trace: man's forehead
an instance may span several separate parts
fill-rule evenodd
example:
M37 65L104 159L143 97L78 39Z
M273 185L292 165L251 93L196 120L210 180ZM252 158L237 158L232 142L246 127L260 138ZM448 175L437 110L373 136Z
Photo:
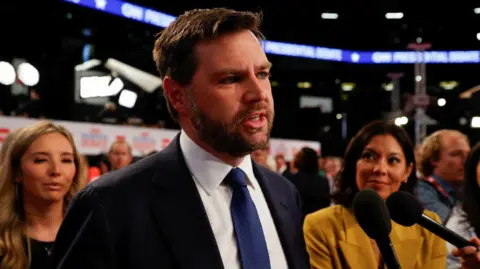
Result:
M256 64L260 65L268 61L260 42L249 30L245 32L240 32L224 35L213 40L203 41L197 44L194 49L195 56L199 64L205 63L209 63L217 65L222 64L226 65L228 67L229 63L239 64L237 62L239 59L248 60L249 56L256 60ZM240 58L237 56L243 56Z
M469 148L469 145L467 139L463 136L459 134L445 134L445 135L441 137L441 146L445 148Z
M112 146L112 150L127 150L128 152L129 148L129 145L125 143L117 143Z

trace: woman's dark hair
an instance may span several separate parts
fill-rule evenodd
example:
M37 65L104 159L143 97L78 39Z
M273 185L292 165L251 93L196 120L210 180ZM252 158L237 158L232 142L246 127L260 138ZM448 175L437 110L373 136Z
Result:
M407 182L401 184L400 190L412 193L417 182L414 152L412 144L408 135L405 130L392 123L385 121L374 121L363 127L354 137L353 137L349 143L344 156L344 161L341 170L338 175L336 181L336 186L337 190L333 195L333 199L336 204L340 204L348 208L352 205L353 199L359 191L356 182L356 164L360 157L364 149L368 144L372 138L378 135L390 135L394 137L401 147L405 156L407 165L412 164L413 168Z
M300 173L301 172L311 173L318 174L319 172L318 157L317 153L314 149L306 147L304 147L295 155L294 160L294 164Z
M472 150L466 162L465 166L464 185L464 189L463 210L465 213L465 218L470 224L474 229L477 235L480 234L480 189L479 185L477 181L477 167L479 163L480 157L480 143L477 143Z

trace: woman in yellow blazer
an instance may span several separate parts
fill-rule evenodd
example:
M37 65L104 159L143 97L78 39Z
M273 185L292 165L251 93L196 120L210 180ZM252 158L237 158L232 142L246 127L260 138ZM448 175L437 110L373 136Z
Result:
M382 257L375 242L368 237L356 221L351 209L354 196L361 190L367 188L373 188L384 200L393 192L400 190L412 193L416 183L414 151L408 136L404 130L391 123L380 121L375 121L364 127L350 142L345 153L344 163L341 171L337 179L337 192L333 195L336 205L316 212L307 216L304 225L304 233L312 269L334 269L365 269L384 268ZM446 242L418 225L407 227L392 222L392 230L390 237L402 269L445 269L447 255ZM439 217L434 213L426 211L427 215L439 222Z

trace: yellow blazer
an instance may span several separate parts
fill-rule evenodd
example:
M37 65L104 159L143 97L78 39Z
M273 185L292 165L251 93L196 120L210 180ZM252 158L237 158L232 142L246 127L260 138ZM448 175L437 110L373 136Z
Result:
M341 205L336 205L318 211L307 216L304 225L304 235L312 269L342 269L346 268L355 269L375 269L377 265L370 239L359 225L351 212ZM446 268L447 247L445 241L418 225L407 227L402 226L392 221L392 230L390 237L402 269L441 269ZM425 214L439 222L439 217L433 212L425 211Z

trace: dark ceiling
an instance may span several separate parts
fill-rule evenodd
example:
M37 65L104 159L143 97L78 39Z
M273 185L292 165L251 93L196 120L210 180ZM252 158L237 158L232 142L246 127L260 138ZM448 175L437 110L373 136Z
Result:
M262 11L264 15L263 31L270 40L356 50L407 50L407 45L420 37L425 42L431 42L433 50L475 50L480 48L480 42L475 36L480 30L480 14L474 14L474 8L480 7L480 1L477 6L473 1L440 2L403 0L379 1L381 0L357 1L338 0L334 1L307 1L303 0L278 2L270 1L223 1L207 0L190 3L186 1L172 1L132 0L132 2L176 16L187 10L195 8L225 7L243 10ZM306 60L287 57L277 57L273 59L276 66L274 77L291 78L292 86L299 80L308 80L313 82L314 87L322 88L320 95L329 95L333 92L338 92L338 88L333 86L335 80L356 82L360 88L381 91L381 82L388 82L388 72L401 72L405 74L402 83L403 91L413 92L414 84L414 65L362 65L340 64L321 61ZM460 81L459 92L479 84L476 75L480 70L479 65L462 65L431 65L427 67L428 76L427 83L433 88L438 87L439 81L452 80ZM400 20L386 20L385 12L404 12L404 17ZM334 12L339 14L338 20L325 20L320 17L322 12ZM295 71L285 67L295 67Z
M131 2L177 16L187 10L195 8L226 7L244 10L263 11L264 15L263 29L268 39L272 40L356 50L406 50L406 45L421 36L424 41L431 42L434 50L447 50L478 49L480 44L475 35L480 31L480 15L474 14L473 9L477 6L470 1L461 1L430 4L419 1L404 0L374 1L287 1L283 3L271 1L221 1L207 0L197 1L193 4L186 1L130 0ZM4 29L4 36L10 37L9 41L0 43L1 57L11 55L35 58L44 57L67 58L71 55L79 55L85 42L95 43L95 57L115 57L155 74L151 53L155 33L161 29L119 17L65 3L61 5L54 4L55 1L48 1L48 7L44 1L11 0L0 3L0 18L4 25L13 25ZM298 80L309 80L313 82L314 87L323 83L328 86L338 79L345 81L372 83L378 86L387 80L387 72L402 72L406 74L404 83L406 90L413 88L413 65L357 65L275 56L271 56L275 68L274 76L290 79L294 86ZM480 65L429 65L427 69L430 83L436 85L441 80L459 80L464 90L477 84L476 77ZM406 16L401 20L385 20L385 12L403 12ZM323 12L335 12L339 14L339 20L324 20L319 16ZM81 31L89 27L93 32L92 37L84 37ZM73 19L66 19L66 14L73 14Z
M476 15L473 10L477 7L473 1L460 1L439 3L439 1L386 0L354 1L341 0L331 1L240 1L217 1L209 0L192 3L185 1L171 1L133 0L131 1L146 6L174 15L178 15L189 9L195 8L226 7L243 10L260 11L264 12L264 22L263 29L269 39L274 39L283 41L359 50L375 50L406 49L407 45L421 36L424 41L432 43L434 49L474 49L479 47L479 42L476 38L476 33L480 31L480 15ZM404 12L404 17L400 20L385 20L385 12ZM335 20L323 20L320 15L324 12L333 12L339 14L339 18Z

